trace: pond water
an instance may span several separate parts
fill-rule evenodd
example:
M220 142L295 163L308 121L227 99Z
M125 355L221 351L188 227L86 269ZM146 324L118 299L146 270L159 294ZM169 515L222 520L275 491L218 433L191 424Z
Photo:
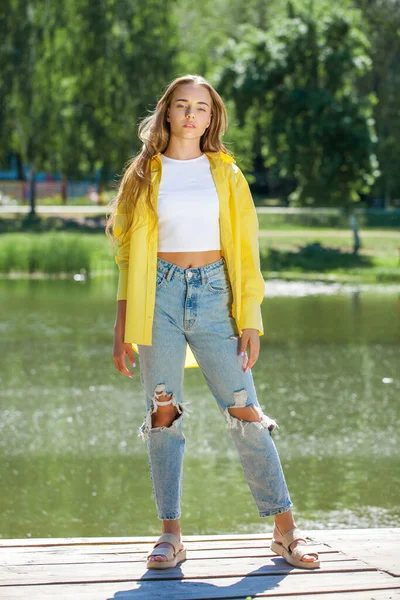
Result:
M1 381L0 392L0 538L89 536L125 536L158 535L162 529L153 502L146 447L137 434L146 410L138 369L132 380L116 372L112 356L116 280L101 278L85 282L50 280L0 280ZM258 397L265 412L280 424L273 434L291 495L296 523L301 528L400 527L399 502L400 289L356 286L303 285L269 281L263 305L265 335L261 337L261 355L252 370ZM186 438L181 526L183 534L261 533L272 529L273 517L259 519L231 435L199 368L185 370L184 394L193 412L183 425Z

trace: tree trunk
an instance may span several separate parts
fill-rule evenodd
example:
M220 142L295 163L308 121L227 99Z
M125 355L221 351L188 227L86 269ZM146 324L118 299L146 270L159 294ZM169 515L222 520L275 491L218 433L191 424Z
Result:
M387 175L385 182L384 202L384 209L387 210L390 208L391 200L391 194L390 185L388 181L388 177Z
M30 213L29 218L31 219L35 218L36 214L36 182L35 180L36 170L34 165L31 165L30 173L29 186Z
M68 189L68 180L66 176L66 175L63 174L62 179L61 191L62 199L62 204L65 205L67 204L68 194L67 187Z
M357 219L357 215L353 212L352 212L349 220L350 224L353 234L353 254L358 254L358 251L361 246L361 241L358 232Z

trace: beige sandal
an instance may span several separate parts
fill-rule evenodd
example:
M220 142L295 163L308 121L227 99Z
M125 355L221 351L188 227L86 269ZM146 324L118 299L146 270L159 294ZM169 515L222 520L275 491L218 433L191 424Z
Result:
M283 542L278 542L273 539L270 546L270 549L277 554L284 557L288 563L296 567L310 569L315 569L320 567L320 562L318 559L318 552L311 550L312 546L308 544L298 528L293 528L286 533L283 537ZM304 555L310 554L315 556L317 560L308 562L301 560ZM296 540L303 540L305 544L299 544L292 550L289 549L290 544ZM280 531L276 524L275 525L279 531Z
M180 550L179 549L181 545L181 540L173 534L169 533L164 533L159 538L155 544L151 553L147 554L147 568L152 569L163 569L171 567L175 567L177 563L186 560L186 549ZM150 561L150 556L161 555L168 557L166 561ZM170 548L159 548L157 551L157 546L164 542L168 542L174 547L174 551Z

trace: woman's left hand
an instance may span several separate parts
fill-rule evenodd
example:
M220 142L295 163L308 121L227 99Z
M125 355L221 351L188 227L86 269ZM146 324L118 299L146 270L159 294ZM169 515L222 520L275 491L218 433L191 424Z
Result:
M253 366L257 361L260 349L259 331L256 329L246 328L248 329L243 329L241 338L240 348L240 352L244 357L243 364L243 368L245 372ZM247 344L249 344L250 348L248 359L246 353Z

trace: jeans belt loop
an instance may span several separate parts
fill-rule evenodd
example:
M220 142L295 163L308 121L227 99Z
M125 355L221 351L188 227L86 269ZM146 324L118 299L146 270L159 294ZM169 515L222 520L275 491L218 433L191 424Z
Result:
M175 267L173 266L172 265L169 269L166 277L167 281L171 281L170 280L173 274Z

